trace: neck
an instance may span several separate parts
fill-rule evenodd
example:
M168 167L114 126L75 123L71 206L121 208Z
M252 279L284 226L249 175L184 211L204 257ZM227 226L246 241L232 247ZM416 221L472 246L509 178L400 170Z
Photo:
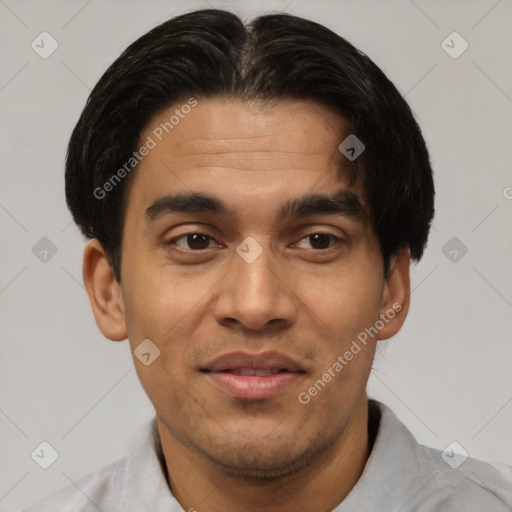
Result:
M223 470L201 455L180 443L169 431L157 416L157 422L167 469L168 483L174 497L185 510L199 510L203 512L237 512L241 510L249 512L301 512L305 510L330 511L342 502L360 478L370 453L370 443L368 433L368 402L365 395L358 405L340 436L326 453L321 454L307 466L294 474L272 482L252 482L227 475Z

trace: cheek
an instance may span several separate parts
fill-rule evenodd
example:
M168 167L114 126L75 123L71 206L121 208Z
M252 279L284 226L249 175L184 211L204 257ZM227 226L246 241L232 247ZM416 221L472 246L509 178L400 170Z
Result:
M204 309L211 299L211 294L218 280L205 274L191 273L185 274L169 269L148 267L146 272L140 271L129 276L123 284L123 296L127 329L132 351L143 339L150 338L161 350L161 362L167 364L169 368L182 367L181 363L188 346L205 314L209 314Z
M319 323L323 323L327 333L338 336L345 340L349 337L354 336L373 323L379 317L381 301L381 281L375 271L370 268L362 268L360 272L351 269L334 271L329 277L319 280L305 277L301 278L300 297L309 311L313 312Z
M354 404L366 387L375 352L377 338L371 337L366 329L374 325L379 316L380 310L381 294L374 275L366 274L335 276L324 282L323 287L309 288L310 292L304 296L305 311L311 311L310 318L316 333L325 333L324 339L318 339L319 352L315 372L301 390L308 401L308 411L320 418L325 418L326 412L332 409L333 403L342 404Z
M184 358L190 337L187 333L192 331L188 326L192 317L190 314L198 300L183 291L190 288L183 282L179 282L175 279L167 279L164 274L153 271L137 275L132 273L123 284L126 323L129 341L135 368L142 386L157 410L168 407L178 412L183 406L181 392L183 388L179 383L183 381ZM160 354L147 366L137 358L136 348L147 338L157 346Z

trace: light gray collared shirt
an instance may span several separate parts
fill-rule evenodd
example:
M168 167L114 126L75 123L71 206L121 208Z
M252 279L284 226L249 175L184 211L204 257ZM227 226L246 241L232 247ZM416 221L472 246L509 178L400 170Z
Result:
M512 482L489 464L468 458L456 469L452 469L442 457L439 451L420 445L386 405L370 399L370 420L377 431L374 445L362 475L349 494L333 512L512 512ZM164 460L155 417L135 437L127 454L122 458L80 479L23 512L26 512L162 512L184 512L171 493L164 472ZM194 506L201 511L201 502Z

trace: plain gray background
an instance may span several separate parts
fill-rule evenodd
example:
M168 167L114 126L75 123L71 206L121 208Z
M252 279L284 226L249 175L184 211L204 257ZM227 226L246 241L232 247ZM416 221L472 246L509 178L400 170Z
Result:
M512 177L511 173L512 77L512 4L511 0L449 1L392 0L338 1L279 0L236 2L210 0L209 5L229 9L247 18L266 12L283 10L325 24L368 54L405 95L417 117L431 153L437 189L434 227L424 259L412 269L412 306L406 325L399 335L381 346L369 384L369 395L389 404L420 442L442 449L455 440L472 456L492 462L504 472L512 474L512 335ZM22 508L124 454L132 438L154 412L137 379L127 342L114 343L103 338L95 324L81 278L82 240L65 206L63 172L66 144L91 88L114 59L132 41L166 18L208 5L205 1L26 1L0 0L1 219L0 326L0 510L4 512ZM45 471L32 460L31 452L44 440L60 453L55 463ZM60 46L45 60L30 45L45 30ZM465 52L453 59L441 43L456 30L469 45ZM39 241L47 237L58 251L41 262ZM462 48L462 39L447 39L452 54Z

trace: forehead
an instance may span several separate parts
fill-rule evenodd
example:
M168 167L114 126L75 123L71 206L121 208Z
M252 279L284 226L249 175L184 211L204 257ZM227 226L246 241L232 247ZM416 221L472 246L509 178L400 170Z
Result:
M187 193L193 191L209 192L215 190L223 195L232 194L231 199L247 206L252 194L269 197L296 196L338 190L341 183L349 189L352 172L351 164L338 149L338 145L350 132L350 123L323 105L310 101L290 101L263 103L216 99L197 99L192 103L186 100L159 112L148 124L141 135L140 143L153 146L139 164L131 187L129 203L136 202L141 209L160 196L173 192ZM351 186L360 196L360 185Z
M177 145L192 152L207 150L213 145L218 152L229 152L235 149L256 153L260 152L269 153L285 149L311 153L319 152L324 153L328 145L330 156L339 143L338 139L343 132L348 130L349 123L326 107L313 101L251 102L243 102L236 100L206 99L198 99L196 105L185 114L186 102L178 103L158 113L147 126L144 132L149 135L159 127L164 128L167 121L172 117L174 125L164 133L163 137L170 148ZM171 116L177 110L181 117ZM337 142L334 148L328 142Z

